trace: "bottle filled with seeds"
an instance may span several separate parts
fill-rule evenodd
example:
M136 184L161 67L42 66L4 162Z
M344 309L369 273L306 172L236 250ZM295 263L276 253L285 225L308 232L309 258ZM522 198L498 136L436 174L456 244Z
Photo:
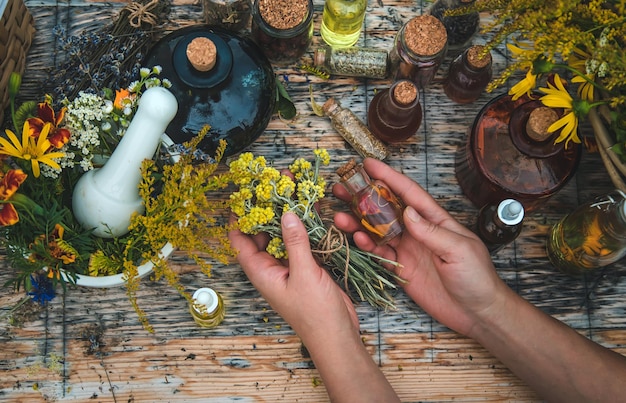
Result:
M475 0L437 0L429 10L430 14L440 20L446 28L448 40L448 53L452 53L457 54L465 48L479 29L480 20L480 16L478 12L464 12L463 8L472 5ZM448 15L450 13L456 15Z
M492 77L492 61L491 54L485 51L485 47L480 45L474 45L469 48L451 62L443 88L448 98L457 103L471 103L478 99L489 83Z
M334 128L363 158L369 157L383 160L387 158L389 153L385 145L372 134L368 128L351 110L341 107L340 103L333 98L329 98L322 107L324 114L329 117Z
M411 80L403 79L392 84L391 87L377 92L370 104L368 110L368 127L375 136L381 140L388 143L393 143L403 141L416 134L420 126L422 119L422 110L419 101L419 93L417 87Z
M235 32L240 32L248 28L251 18L251 9L252 7L251 0L203 0L203 12L205 23L209 25L223 28Z
M381 79L387 77L389 70L389 63L388 52L383 49L364 47L348 47L336 48L329 46L315 49L314 58L314 63L317 67L321 67L331 74L345 76L376 78Z
M447 44L447 34L444 25L436 18L431 15L421 15L414 17L401 27L396 35L393 48L390 54L390 60L393 72L393 76L396 80L405 78L413 81L418 87L423 88L430 84L446 54Z
M308 49L311 43L313 34L313 0L256 0L252 9L252 16L251 35L271 63L279 65L286 65L296 62Z
M320 31L320 34L325 43L333 47L348 47L353 45L358 41L364 21L367 4L367 0L325 0Z

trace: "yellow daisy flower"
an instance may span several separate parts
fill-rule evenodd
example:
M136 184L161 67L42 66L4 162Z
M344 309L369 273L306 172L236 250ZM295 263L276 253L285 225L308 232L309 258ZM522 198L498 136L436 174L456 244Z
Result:
M560 77L557 73L555 76L555 86L548 82L548 88L541 88L538 90L546 94L540 98L541 102L546 106L553 108L562 108L566 111L563 116L548 128L548 132L552 133L561 129L561 133L555 141L557 143L564 141L566 149L570 141L576 143L580 143L581 141L577 134L578 122L579 119L574 110L574 101L568 92L564 87Z
M537 75L533 74L530 68L527 73L525 78L520 81L509 90L508 94L512 96L512 100L514 101L525 95L530 96L532 91L536 85Z

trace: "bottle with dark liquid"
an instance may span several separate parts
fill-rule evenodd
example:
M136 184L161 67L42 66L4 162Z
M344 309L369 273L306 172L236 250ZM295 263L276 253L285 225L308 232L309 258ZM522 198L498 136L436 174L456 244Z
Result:
M369 106L368 111L368 126L370 130L376 137L385 142L391 143L403 141L416 134L422 120L422 110L419 101L419 94L416 85L411 81L406 79L397 81L389 88L376 93Z
M489 52L485 53L485 47L477 44L469 48L451 62L446 80L443 85L444 93L454 102L463 104L473 102L479 98L491 80L492 76L492 58Z
M478 30L480 22L480 16L478 12L463 13L459 15L447 16L446 11L453 10L472 5L475 0L437 0L429 10L430 14L441 20L446 29L448 37L448 53L452 52L456 53L461 51L471 40Z
M455 169L458 182L466 196L478 207L510 198L520 201L527 212L534 210L565 185L575 172L581 156L580 144L571 144L566 148L564 142L554 143L556 133L548 133L547 128L559 117L553 109L542 106L541 102L524 97L513 101L510 95L501 95L489 102L481 111L475 120L464 146L459 147L456 157Z
M476 228L476 232L486 245L490 253L495 253L517 238L521 231L524 214L524 209L521 203L512 199L507 199L497 203L489 204L483 207L479 212Z

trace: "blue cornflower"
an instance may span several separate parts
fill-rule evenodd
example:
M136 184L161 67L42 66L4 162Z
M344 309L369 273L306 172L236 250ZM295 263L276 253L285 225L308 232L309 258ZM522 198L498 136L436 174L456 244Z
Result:
M37 302L43 306L44 305L55 297L55 290L52 282L50 278L45 275L39 275L35 276L31 275L30 278L32 287L28 294L33 300Z

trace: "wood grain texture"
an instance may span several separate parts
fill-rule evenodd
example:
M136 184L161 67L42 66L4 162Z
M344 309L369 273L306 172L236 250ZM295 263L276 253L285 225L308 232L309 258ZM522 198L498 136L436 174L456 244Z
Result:
M178 251L170 260L188 291L210 285L223 295L227 312L223 324L213 330L196 327L185 301L162 282L143 281L138 296L156 332L152 335L143 330L122 288L102 289L70 288L44 308L28 305L29 311L13 324L4 316L0 322L0 401L15 402L62 401L130 402L134 401L271 402L321 402L329 401L318 374L290 327L275 313L251 285L237 264L215 265L210 279L201 274L191 260ZM365 344L404 402L443 401L539 401L535 394L480 345L445 328L398 291L396 311L382 312L363 304L356 304ZM576 278L557 273L545 257L545 239L550 226L580 203L611 190L611 184L597 154L584 154L576 177L535 212L527 215L521 236L493 257L499 274L510 287L532 303L597 342L626 354L626 266L623 261L594 274ZM440 85L451 58L446 59L433 84L419 94L425 118L417 136L390 147L389 164L417 181L462 223L470 225L478 212L459 188L454 171L456 149L466 141L467 131L483 104L508 88L501 88L469 105L456 105L447 99ZM328 119L314 115L309 98L310 87L318 104L333 96L363 120L375 91L391 84L386 80L334 77L327 81L302 72L296 65L275 70L296 105L298 116L292 123L273 117L263 135L247 150L265 156L281 169L295 158L321 146L329 150L334 161L323 171L333 183L336 179L334 172L347 158L358 156L332 128ZM60 64L63 55L55 50L52 28L59 25L72 35L95 29L109 22L125 2L27 0L38 30L28 58L24 87L25 95L37 94L48 67ZM389 1L369 1L364 32L357 45L391 49L395 32L410 18L427 10L429 2L417 0ZM202 21L202 4L194 0L174 0L167 29L173 30ZM310 63L313 49L322 44L319 33L323 0L315 0L315 41L301 62ZM0 298L0 313L5 314L25 295L6 290ZM502 46L493 52L494 74L499 74L507 65L507 50ZM347 209L331 196L323 202L324 211ZM0 281L4 281L12 269L0 259ZM475 43L483 43L487 35L477 37Z

